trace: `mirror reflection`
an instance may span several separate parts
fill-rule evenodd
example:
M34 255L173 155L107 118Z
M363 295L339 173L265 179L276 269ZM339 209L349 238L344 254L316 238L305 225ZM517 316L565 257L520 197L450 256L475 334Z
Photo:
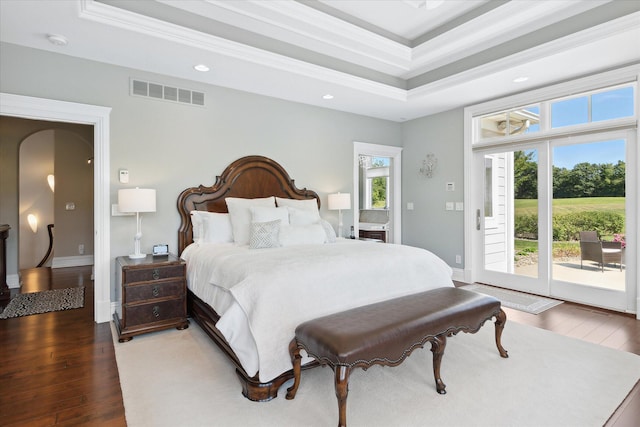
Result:
M390 181L392 160L390 157L383 157L367 155L359 155L359 205L360 209L358 222L359 238L379 240L383 242L389 241L389 230L391 190L392 186Z

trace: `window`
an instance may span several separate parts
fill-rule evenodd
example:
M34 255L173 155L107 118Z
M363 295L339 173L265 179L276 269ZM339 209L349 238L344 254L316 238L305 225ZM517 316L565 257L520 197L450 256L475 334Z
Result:
M627 117L632 117L634 114L634 95L632 86L628 86L587 94L577 97L551 102L551 127L556 128L583 124Z
M493 183L493 158L489 156L485 156L484 163L485 161L484 186L485 190L484 195L484 214L485 218L493 217L493 198L494 194Z
M473 143L490 140L493 142L505 137L528 134L571 126L576 126L603 121L635 117L635 83L628 83L583 93L569 97L550 99L534 104L502 111L498 111L474 117L474 125L476 132ZM549 111L543 116L540 111Z
M481 117L479 121L480 128L479 132L482 139L536 132L540 130L539 124L540 118L540 108L537 104L533 106L523 107L503 112L494 113Z

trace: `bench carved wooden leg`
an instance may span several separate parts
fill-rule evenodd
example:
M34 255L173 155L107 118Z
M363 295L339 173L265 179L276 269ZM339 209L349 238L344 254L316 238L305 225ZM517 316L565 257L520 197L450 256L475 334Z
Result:
M442 380L440 374L440 369L442 358L446 345L446 335L437 335L431 341L431 350L433 354L433 368L434 376L436 384L436 389L439 394L446 394L445 385Z
M501 357L508 358L508 354L506 350L502 346L501 341L501 337L506 321L506 314L501 308L500 311L496 316L495 327L495 339L497 347Z
M295 396L300 383L301 371L301 360L300 349L295 338L289 343L289 350L293 367L294 379L294 383L291 387L287 389L286 400L293 400Z
M346 404L348 392L348 383L350 371L349 366L340 365L334 367L335 373L335 391L338 402L339 416L339 422L338 427L346 427Z

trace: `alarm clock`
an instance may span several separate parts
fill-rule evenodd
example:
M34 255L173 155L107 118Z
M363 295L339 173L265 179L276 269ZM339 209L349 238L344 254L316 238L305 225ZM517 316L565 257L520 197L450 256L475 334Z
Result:
M168 244L159 244L153 246L153 250L152 255L155 256L164 256L169 254L169 251Z

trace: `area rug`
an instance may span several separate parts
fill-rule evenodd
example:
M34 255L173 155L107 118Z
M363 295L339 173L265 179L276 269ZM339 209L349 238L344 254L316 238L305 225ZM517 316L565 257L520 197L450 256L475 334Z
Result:
M538 314L562 303L563 301L548 298L516 291L478 284L463 285L461 288L492 296L500 300L503 306L533 314Z
M5 319L57 311L67 310L84 307L84 287L73 287L75 288L59 289L30 293L19 294L13 297L2 313L0 313L0 319Z
M367 370L355 369L350 376L346 423L351 427L370 426L537 426L602 426L631 390L640 377L640 356L557 335L548 331L507 321L502 340L510 358L501 359L495 346L493 326L488 322L477 334L460 333L448 340L440 372L448 394L440 395L436 392L432 370L432 355L428 348L416 350L398 367L375 366ZM302 372L301 384L294 400L285 400L287 383L280 390L277 398L269 402L252 402L244 398L233 365L193 320L188 330L179 331L174 329L137 336L130 342L120 343L113 338L128 427L155 426L218 426L222 427L247 426L283 427L292 426L336 426L338 417L332 369L319 367Z

